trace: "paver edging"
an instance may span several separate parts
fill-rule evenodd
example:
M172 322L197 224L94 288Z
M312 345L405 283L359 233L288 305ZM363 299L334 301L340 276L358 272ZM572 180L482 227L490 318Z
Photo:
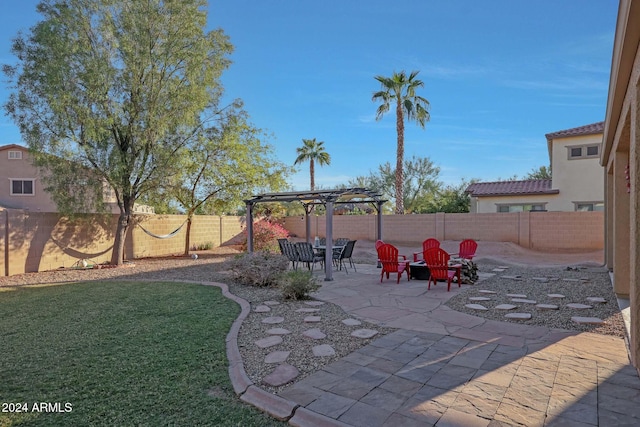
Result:
M253 384L241 395L240 400L246 403L250 404L277 419L281 421L288 421L294 414L295 410L299 405L295 403L257 387Z
M352 427L350 425L326 416L315 412L303 407L299 407L295 409L293 417L289 419L288 423L295 427L307 427L312 426L333 427L331 426L340 427Z

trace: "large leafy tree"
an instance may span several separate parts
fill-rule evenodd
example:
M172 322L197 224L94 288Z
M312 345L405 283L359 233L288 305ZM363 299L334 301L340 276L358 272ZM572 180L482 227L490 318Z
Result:
M18 58L17 64L3 67L14 90L5 107L8 113L19 126L23 137L35 156L36 164L44 168L48 187L62 211L77 211L90 200L95 206L101 205L103 185L114 191L120 212L114 244L112 264L123 263L125 238L131 222L134 203L142 195L156 187L174 173L181 151L194 137L193 129L206 120L202 113L221 96L220 76L229 63L232 46L222 30L205 32L207 0L43 0L37 8L43 19L26 34L19 34L14 41L12 51Z
M381 90L373 94L372 100L380 103L376 113L376 119L380 120L394 105L396 113L397 146L395 175L395 190L396 214L405 214L403 191L404 173L403 167L404 155L404 121L414 121L423 129L430 118L428 100L416 94L416 90L424 86L423 82L416 78L419 72L414 70L407 76L405 71L393 73L392 77L378 76L374 77L381 85Z
M543 165L538 168L535 168L530 171L525 177L525 179L551 179L552 177L552 173L550 165L549 167Z
M315 190L315 163L317 162L319 166L329 165L331 161L330 155L326 152L323 141L318 141L315 138L311 139L302 139L303 145L296 149L297 157L294 162L295 165L309 160L310 180L310 190Z

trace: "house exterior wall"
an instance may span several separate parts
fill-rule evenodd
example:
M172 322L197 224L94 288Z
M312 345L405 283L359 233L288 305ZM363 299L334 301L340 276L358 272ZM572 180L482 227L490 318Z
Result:
M575 202L597 202L602 203L604 199L604 170L599 163L599 157L574 159L570 160L568 156L568 147L598 144L602 144L602 134L594 134L554 139L552 143L552 188L561 190L557 197L551 198L546 210L553 211L575 211Z
M510 204L525 204L529 205L536 204L543 204L546 208L546 210L550 210L550 204L557 204L556 199L560 196L557 194L541 194L539 195L525 195L503 196L474 197L477 211L477 213L496 213L499 205Z

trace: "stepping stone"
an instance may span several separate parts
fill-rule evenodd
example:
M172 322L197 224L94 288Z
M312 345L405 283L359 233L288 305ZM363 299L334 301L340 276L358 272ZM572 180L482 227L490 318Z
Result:
M590 305L588 305L577 303L569 303L571 304L567 304L568 309L569 308L576 309L589 309L594 308Z
M570 318L572 321L581 324L604 324L604 320L594 317L583 317L575 316Z
M333 356L335 355L335 351L333 347L332 346L327 344L323 344L323 345L314 346L312 349L314 356L319 357L324 357Z
M547 294L548 297L554 299L560 299L565 298L565 295L559 294Z
M509 268L508 266L499 266L496 268L504 269L505 269L505 270Z
M313 328L315 329L310 329L303 332L302 335L309 338L314 339L322 339L326 338L326 334L325 334L319 330L321 329Z
M262 323L269 324L274 324L281 323L285 320L284 319L283 317L267 317L262 320Z
M557 310L560 308L556 305L552 304L538 304L535 306L539 309L544 310Z
M480 290L477 292L484 294L497 294L497 292L496 291L486 290Z
M275 387L283 385L291 381L299 375L298 369L293 366L286 363L283 363L277 367L274 371L263 379L264 383Z
M319 312L320 310L321 309L311 308L301 308L296 310L295 311L295 312L304 313L308 313Z
M288 330L283 328L273 328L268 330L267 329L267 334L274 335L286 335L291 333L292 332Z
M269 363L267 364L276 363L281 363L285 361L288 357L290 353L290 351L274 351L265 356L264 363Z
M526 298L528 297L524 294L508 294L505 296L509 297L514 298Z
M319 301L307 301L303 303L310 306L320 306L325 304L325 302Z
M548 282L549 280L548 278L544 277L534 277L531 279L536 281L543 282Z
M484 306L480 304L466 304L465 307L475 310L482 310L480 311L488 310L487 307Z
M273 306L280 305L280 302L276 301L267 301L263 302L263 304L269 306Z
M254 308L254 312L259 313L271 312L271 308L268 306L264 305L260 305Z
M255 342L256 345L261 348L267 348L282 343L283 341L282 337L273 335L266 338L261 339Z
M351 336L365 339L370 338L378 334L378 331L369 329L359 329L353 332L352 331Z
M518 320L526 320L531 319L532 315L529 313L509 313L505 315L506 318Z
M349 319L346 319L342 320L342 323L349 326L356 326L361 325L361 322L355 319L347 318Z
M587 301L588 301L592 303L605 303L607 302L604 298L600 297L587 297Z
M490 301L491 299L492 298L484 297L470 297L469 300L474 301Z
M502 304L495 306L494 309L503 310L511 310L517 308L517 306L512 304Z
M529 304L536 304L536 301L534 300L525 299L521 298L512 298L511 301L513 302Z
M495 268L490 271L497 272L503 272L506 270L502 268Z
M304 322L311 323L316 323L321 321L321 317L319 316L308 316L304 318Z

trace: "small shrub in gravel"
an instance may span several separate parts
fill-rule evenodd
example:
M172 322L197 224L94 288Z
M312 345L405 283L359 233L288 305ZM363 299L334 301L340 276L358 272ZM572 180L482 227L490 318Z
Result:
M242 284L260 287L264 287L277 286L283 273L288 269L289 260L282 255L259 251L238 256L228 262L228 267L234 280Z
M310 271L290 271L281 275L281 282L280 286L282 290L284 299L296 300L309 299L309 294L318 290L321 287L317 283L316 279Z
M254 223L253 232L253 237L254 249L257 251L265 251L273 253L279 253L280 251L278 239L286 238L290 235L287 230L279 224L265 220ZM242 244L242 249L247 250L247 232L245 228L243 232L244 240Z

